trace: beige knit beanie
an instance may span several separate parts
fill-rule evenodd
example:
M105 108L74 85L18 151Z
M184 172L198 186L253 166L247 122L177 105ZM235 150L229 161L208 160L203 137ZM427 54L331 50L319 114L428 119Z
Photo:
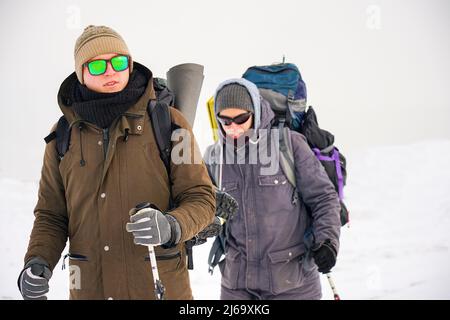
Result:
M78 38L75 44L74 52L75 64L75 71L78 79L83 85L83 64L93 58L99 55L110 53L124 54L130 56L130 74L133 70L133 62L127 46L124 40L117 32L110 28L105 26L99 26L89 25Z

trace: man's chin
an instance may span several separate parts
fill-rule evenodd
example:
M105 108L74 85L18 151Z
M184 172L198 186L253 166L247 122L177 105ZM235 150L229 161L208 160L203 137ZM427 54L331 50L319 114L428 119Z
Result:
M243 134L232 134L234 135L227 134L226 137L230 139L235 140L239 139L242 135Z

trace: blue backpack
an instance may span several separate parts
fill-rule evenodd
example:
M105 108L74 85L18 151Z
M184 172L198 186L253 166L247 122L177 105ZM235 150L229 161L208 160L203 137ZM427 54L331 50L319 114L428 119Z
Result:
M279 121L284 123L289 127L295 130L300 128L302 119L306 109L306 99L307 95L306 86L296 65L287 63L265 66L256 66L250 67L242 77L252 82L258 87L263 98L269 102Z
M247 69L242 77L254 83L258 88L262 97L269 102L276 116L273 125L280 128L280 164L290 183L296 188L295 169L293 152L290 140L290 129L303 134L314 153L323 166L339 195L341 206L340 218L342 226L349 222L348 210L343 202L343 191L346 181L346 159L334 145L334 135L319 127L316 114L312 106L306 107L307 95L306 86L296 65L289 63L283 63L266 66L254 66Z

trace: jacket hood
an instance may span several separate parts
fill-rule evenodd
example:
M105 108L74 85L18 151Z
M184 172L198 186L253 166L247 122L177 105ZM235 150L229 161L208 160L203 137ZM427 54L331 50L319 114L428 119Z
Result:
M254 111L254 124L253 129L254 133L250 139L253 143L257 143L259 129L266 129L270 128L272 120L275 116L271 108L269 103L261 97L259 90L255 84L243 78L233 78L225 81L220 84L216 90L214 97L214 101L217 101L216 97L218 92L225 86L229 84L238 84L245 87L249 93L253 103ZM219 138L221 141L225 141L225 135L223 130L218 120L218 116L217 107L214 103L214 110L216 119L218 124Z

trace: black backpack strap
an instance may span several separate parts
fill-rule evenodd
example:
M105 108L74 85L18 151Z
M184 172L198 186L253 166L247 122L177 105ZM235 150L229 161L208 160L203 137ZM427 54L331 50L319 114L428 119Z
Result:
M56 138L56 131L52 131L49 135L47 135L44 139L47 145L49 143Z
M56 130L56 149L57 147L58 156L62 159L69 148L71 135L71 129L68 122L64 116L63 116L59 119L58 124Z
M195 238L193 238L185 242L186 251L187 255L187 266L188 270L192 270L194 269L193 258L193 245L194 247L196 243Z
M68 122L64 116L62 115L58 121L56 129L52 132L46 137L44 139L47 144L51 142L52 140L56 139L56 149L60 161L69 148L70 143L71 133L70 127Z
M297 186L296 176L295 171L295 163L293 147L291 141L291 135L289 127L283 125L281 122L278 127L279 131L279 148L280 152L279 157L279 161L281 168L287 179L294 189L291 201L294 206L298 201L299 197Z
M150 100L148 104L147 108L152 124L154 134L158 147L160 153L160 157L164 164L171 184L172 182L170 179L170 163L172 147L172 140L171 142L172 131L178 127L172 123L168 104L163 101ZM191 240L185 243L189 270L193 270L193 252L192 248L194 244ZM171 192L171 185L170 187L169 210L175 207L175 204Z
M153 129L154 134L158 147L160 153L160 157L166 168L170 183L173 183L170 179L170 162L172 147L171 135L173 130L176 126L172 124L169 107L165 102L153 100L150 100L147 107L147 110L149 114ZM187 241L185 244L188 262L188 269L193 270L193 255L192 251L193 243ZM175 207L175 204L172 195L170 185L169 190L170 190L169 205L169 210Z
M171 140L172 128L172 124L169 110L168 105L162 102L158 102L155 100L150 100L148 104L147 110L149 114L152 124L153 130L160 154L160 158L161 158L166 168L169 178L170 176L170 158L172 146Z
M160 157L164 164L171 184L172 182L170 179L171 176L170 163L172 147L171 135L174 128L171 119L169 107L166 103L154 100L150 100L148 103L147 110L149 114L153 129L154 134L160 154ZM174 208L174 203L171 195L170 194L169 205L169 209ZM169 189L171 192L171 187Z
M208 270L210 274L214 274L213 273L214 268L218 265L221 260L222 256L225 255L225 247L226 237L224 233L222 231L222 233L218 235L215 239L211 248L210 251L208 259L209 270Z

